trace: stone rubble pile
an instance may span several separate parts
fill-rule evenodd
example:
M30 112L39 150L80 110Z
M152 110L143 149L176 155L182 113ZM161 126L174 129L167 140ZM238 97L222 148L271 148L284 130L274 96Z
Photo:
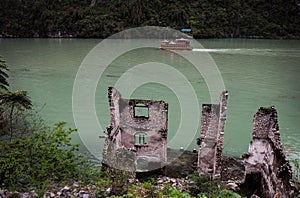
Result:
M0 189L0 198L18 197L23 198L29 198L38 197L38 194L34 190L30 192L24 193L20 193L16 191L14 192L9 192L8 190L4 189Z
M88 198L96 198L96 194L97 188L95 185L80 187L78 183L74 181L74 184L70 186L65 186L62 188L54 188L44 193L43 198L50 198L65 197L69 197ZM34 198L39 197L37 193L38 192L33 191L25 193L14 192L10 192L7 190L0 189L0 198L8 198L12 197L27 198Z
M160 190L164 189L165 185L168 184L172 186L173 187L175 187L181 191L188 189L188 187L189 187L195 183L195 182L187 177L183 178L173 178L165 176L162 176L157 179L157 184L158 182L157 188Z
M92 193L96 191L96 186L89 186L84 189L76 188L71 188L68 186L66 186L64 187L55 193L53 192L46 192L43 197L44 198L64 197L71 197L88 198L92 198L96 197L96 194L94 193Z
M75 184L71 185L62 187L54 187L50 190L45 192L43 196L41 197L46 198L70 197L85 198L96 198L97 196L97 188L95 185L80 187L80 185L76 182L73 183ZM174 178L165 176L161 176L157 178L157 183L156 188L159 190L163 190L168 183L170 186L178 188L178 190L183 191L187 189L191 186L195 184L195 182L189 178L188 177L182 178ZM37 193L38 192L32 191L28 193L10 192L8 190L4 190L0 189L0 198L9 198L13 196L14 197L25 198L35 198L39 197ZM142 184L136 179L129 182L131 183ZM108 192L111 189L107 189Z

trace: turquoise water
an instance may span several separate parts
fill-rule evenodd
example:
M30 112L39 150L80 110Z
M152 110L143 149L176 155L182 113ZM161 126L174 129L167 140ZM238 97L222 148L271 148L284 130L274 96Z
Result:
M300 107L299 103L300 93L300 41L292 40L261 40L227 39L197 40L203 45L204 49L198 48L191 53L199 53L199 61L205 53L211 56L221 72L225 87L229 92L229 98L227 120L225 131L224 153L232 155L240 155L247 151L251 137L253 116L261 105L267 107L273 105L277 108L282 141L284 148L288 148L290 158L300 157L300 142L298 126L300 115ZM10 68L10 82L12 90L17 89L27 90L36 108L49 124L62 120L67 121L69 127L75 127L72 108L72 97L74 81L79 67L86 56L101 40L90 39L0 39L0 54L4 56ZM205 80L187 60L173 53L152 48L147 48L130 51L117 58L107 67L98 83L95 95L95 102L97 118L103 130L109 123L109 111L107 99L107 87L115 84L126 71L136 65L148 62L160 62L170 65L185 76L194 88L200 104L210 103L209 91ZM196 148L194 137L183 134L181 136L176 133L182 118L180 105L182 100L167 86L152 82L143 85L134 91L132 97L136 98L166 100L169 104L169 133L170 147L179 148L185 139L192 139L188 149ZM101 156L103 141L97 137L103 134L100 128L91 128L87 131L81 131L73 137L75 142L83 142L97 157ZM84 118L83 122L90 126L90 115L85 115L86 104L82 104L79 109ZM141 78L153 78L155 71L151 74L143 74ZM174 81L172 85L180 89L182 85L178 82ZM199 128L190 134L199 135ZM105 50L113 53L114 48ZM177 139L173 140L177 134ZM90 80L87 76L86 81Z

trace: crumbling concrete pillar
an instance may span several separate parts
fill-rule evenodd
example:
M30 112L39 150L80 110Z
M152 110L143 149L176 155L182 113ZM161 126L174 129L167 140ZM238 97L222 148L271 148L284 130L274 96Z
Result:
M276 109L273 107L265 108L261 107L255 115L254 118L254 127L248 153L243 155L245 171L244 187L249 182L256 185L256 195L266 198L290 198L295 197L298 193L292 182L292 169L283 151L282 145L280 141L280 136Z
M202 107L201 130L200 134L200 138L197 139L197 143L199 147L198 160L198 172L201 174L208 174L212 176L212 178L216 179L220 178L221 168L222 154L224 134L224 130L225 126L227 105L228 93L226 90L221 93L219 104L203 104Z

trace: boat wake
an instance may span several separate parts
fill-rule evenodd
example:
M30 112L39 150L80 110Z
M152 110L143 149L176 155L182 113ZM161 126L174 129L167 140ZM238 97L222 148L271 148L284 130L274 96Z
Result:
M286 49L276 49L276 50L257 48L236 48L218 49L208 49L202 48L204 49L193 49L192 51L198 52L209 53L213 53L230 54L249 55L258 56L256 55L265 56L287 56L300 57L300 50L295 51L294 49L293 51Z

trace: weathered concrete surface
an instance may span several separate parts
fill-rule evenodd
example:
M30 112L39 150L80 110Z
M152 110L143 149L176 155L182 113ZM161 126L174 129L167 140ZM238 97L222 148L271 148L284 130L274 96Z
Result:
M168 149L168 163L165 168L164 174L167 176L172 177L183 178L197 171L197 152L195 153L191 151L183 151L172 149Z
M226 117L227 102L228 96L228 92L224 90L221 94L219 104L203 104L202 107L201 130L200 134L200 138L197 139L197 143L199 147L198 160L198 172L201 174L211 174L212 178L217 179L221 177L222 148L223 146L224 132Z
M163 101L145 100L123 99L118 91L112 87L108 87L108 96L110 108L111 125L107 128L105 145L103 153L103 163L107 165L115 167L118 163L110 157L115 155L115 151L122 149L132 153L132 157L133 164L128 165L129 171L133 170L129 167L134 167L134 172L145 172L163 167L167 161L167 142L168 120L168 104Z
M254 117L254 127L248 153L243 155L245 170L245 177L243 185L249 188L253 187L256 192L252 192L261 197L268 198L288 198L297 197L298 193L292 182L292 169L283 151L282 145L280 141L280 136L276 109L274 107L266 108L261 107Z
M221 181L224 181L226 184L227 189L238 191L238 187L232 188L233 187L228 188L227 186L230 186L227 184L231 184L232 187L234 182L234 186L240 184L244 180L245 170L244 164L242 158L236 157L223 156L222 162Z

